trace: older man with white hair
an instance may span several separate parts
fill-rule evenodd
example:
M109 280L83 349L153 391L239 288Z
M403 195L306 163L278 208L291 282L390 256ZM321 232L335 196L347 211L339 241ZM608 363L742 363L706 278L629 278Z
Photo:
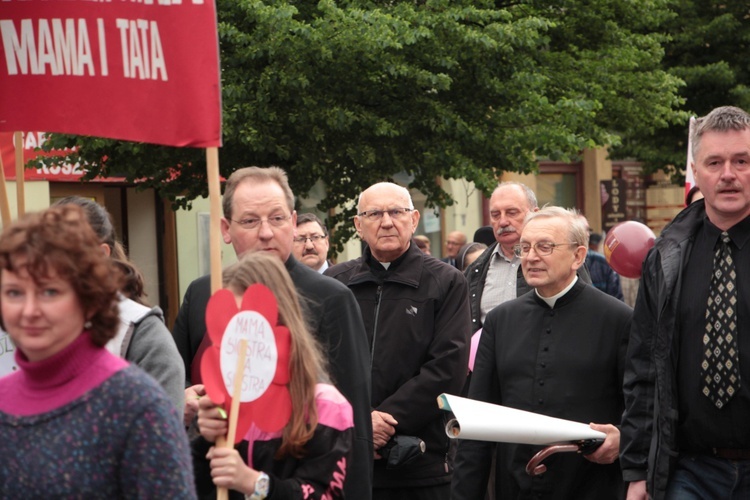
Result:
M465 278L457 269L423 253L411 243L420 215L414 207L408 190L393 183L379 183L368 188L360 196L357 215L354 220L358 235L368 244L362 257L329 268L325 273L350 287L360 306L371 350L372 406L373 439L376 452L373 496L374 500L445 500L449 499L452 464L449 452L450 444L444 429L445 415L438 410L436 398L442 392L459 393L467 376L469 321L468 289ZM393 469L383 457L405 435L424 440L426 451L408 464Z
M584 265L588 241L587 225L574 212L558 207L545 207L539 211L527 213L515 254L519 257L525 280L532 290L495 308L487 315L477 353L469 393L469 398L553 417L587 423L607 436L600 448L588 456L566 452L550 459L546 473L531 478L525 471L526 463L542 448L538 446L464 440L459 443L452 493L452 500L484 499L490 473L495 477L496 492L492 499L566 499L589 500L624 498L625 488L617 461L620 434L617 427L624 408L623 377L632 313L630 307L581 280L576 272ZM492 471L493 450L496 461Z

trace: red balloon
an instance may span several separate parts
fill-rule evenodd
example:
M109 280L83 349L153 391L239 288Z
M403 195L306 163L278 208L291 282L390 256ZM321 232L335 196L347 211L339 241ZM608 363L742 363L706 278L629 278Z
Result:
M607 234L604 244L604 254L609 265L620 275L629 278L640 278L642 266L648 252L654 245L655 236L652 230L644 224L634 221L626 221L617 224L611 228Z

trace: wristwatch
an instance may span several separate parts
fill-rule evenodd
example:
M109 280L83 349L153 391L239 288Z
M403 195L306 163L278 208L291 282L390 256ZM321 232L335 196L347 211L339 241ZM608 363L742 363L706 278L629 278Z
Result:
M269 494L270 484L270 479L268 475L264 472L260 472L256 480L253 494L249 495L245 495L245 500L265 500Z

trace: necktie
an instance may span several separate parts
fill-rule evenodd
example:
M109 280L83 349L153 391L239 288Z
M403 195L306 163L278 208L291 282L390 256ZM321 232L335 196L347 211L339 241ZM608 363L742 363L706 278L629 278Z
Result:
M727 232L723 232L718 247L715 252L713 273L710 286L706 315L706 331L703 338L704 350L704 359L700 365L704 383L703 393L720 409L726 404L740 387L739 364L739 355L737 337L737 307L736 272L729 243L731 241Z

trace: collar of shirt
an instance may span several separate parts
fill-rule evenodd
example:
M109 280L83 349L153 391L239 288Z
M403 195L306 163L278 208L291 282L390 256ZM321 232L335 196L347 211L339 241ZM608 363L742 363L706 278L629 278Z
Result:
M495 255L499 256L505 260L507 262L511 263L516 262L520 262L520 258L514 255L512 259L509 259L504 253L500 244L498 243L494 249L491 258L490 262L492 263L492 259L494 259Z
M575 285L578 280L578 276L576 274L570 284L563 289L563 290L556 294L550 297L544 297L539 294L538 290L535 289L535 292L538 297L546 303L547 303L550 308L554 308L556 301L563 296Z
M732 242L737 248L742 249L744 246L750 239L750 215L727 230L728 233ZM715 243L719 240L722 230L713 224L707 216L704 219L704 223L703 227L709 241L713 241L715 247Z

